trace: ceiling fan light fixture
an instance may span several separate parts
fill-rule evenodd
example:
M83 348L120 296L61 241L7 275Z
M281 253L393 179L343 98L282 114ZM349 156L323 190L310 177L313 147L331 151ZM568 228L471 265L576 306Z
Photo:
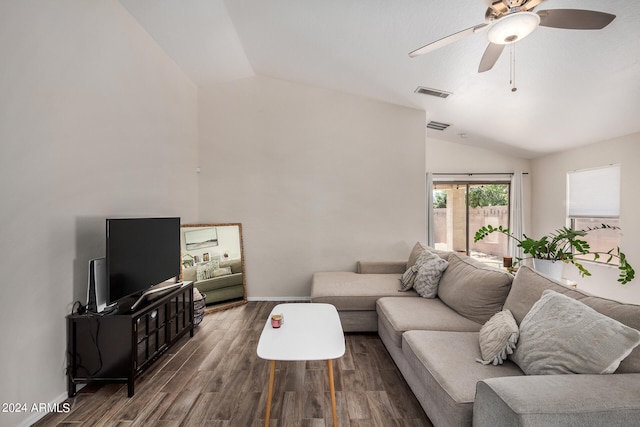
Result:
M540 20L539 15L533 12L516 12L502 17L489 28L487 36L490 42L496 44L509 44L522 39L529 35L539 26Z

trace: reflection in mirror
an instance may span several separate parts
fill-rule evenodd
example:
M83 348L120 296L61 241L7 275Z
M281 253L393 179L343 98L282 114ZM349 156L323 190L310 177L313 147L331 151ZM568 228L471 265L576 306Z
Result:
M205 297L206 307L206 312L216 311L245 304L247 300L244 263L242 228L240 223L228 224L181 224L181 232L182 280L194 282L194 287Z

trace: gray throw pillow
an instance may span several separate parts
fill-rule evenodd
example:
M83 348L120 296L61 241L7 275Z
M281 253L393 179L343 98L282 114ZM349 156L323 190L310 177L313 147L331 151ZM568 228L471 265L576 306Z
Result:
M413 286L414 290L421 296L425 298L435 298L437 295L439 282L443 272L445 271L449 263L435 254L425 250L421 256L416 260L417 271Z
M410 290L413 288L415 279L419 268L424 261L426 256L427 258L431 252L424 248L422 244L418 242L412 251L409 261L407 264L408 268L403 274L400 279L401 286L399 291L405 292Z
M509 310L504 310L493 315L489 321L482 326L479 335L479 342L482 359L476 359L477 362L487 365L489 364L496 365L501 364L506 360L508 355L512 354L516 346L519 335L519 330L515 320L512 314Z
M399 291L403 292L408 291L413 288L414 283L416 275L418 270L418 266L414 264L414 265L408 268L403 274L399 280L401 285Z
M602 314L574 299L551 290L545 290L540 298L533 306L521 322L519 343L511 358L527 375L562 374L606 374L613 373L622 361L640 342L640 332Z

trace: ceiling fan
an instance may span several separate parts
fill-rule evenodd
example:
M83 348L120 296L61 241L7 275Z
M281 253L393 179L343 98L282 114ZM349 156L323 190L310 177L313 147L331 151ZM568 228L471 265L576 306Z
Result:
M481 59L478 71L480 73L490 70L497 61L506 45L520 40L530 34L539 26L551 27L564 29L591 30L602 29L615 19L615 15L591 10L569 9L552 9L533 12L534 8L545 0L488 0L489 6L485 14L485 22L463 30L428 44L409 53L409 57L415 57L432 51L462 39L475 33L487 30L487 36L490 42Z

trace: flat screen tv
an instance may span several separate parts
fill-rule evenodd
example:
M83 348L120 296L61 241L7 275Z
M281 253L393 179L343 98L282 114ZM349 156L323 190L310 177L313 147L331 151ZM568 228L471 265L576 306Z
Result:
M167 281L176 281L180 273L180 218L107 218L106 223L106 263L108 283L107 289L108 293L107 299L108 305L127 297L138 297L152 287Z

